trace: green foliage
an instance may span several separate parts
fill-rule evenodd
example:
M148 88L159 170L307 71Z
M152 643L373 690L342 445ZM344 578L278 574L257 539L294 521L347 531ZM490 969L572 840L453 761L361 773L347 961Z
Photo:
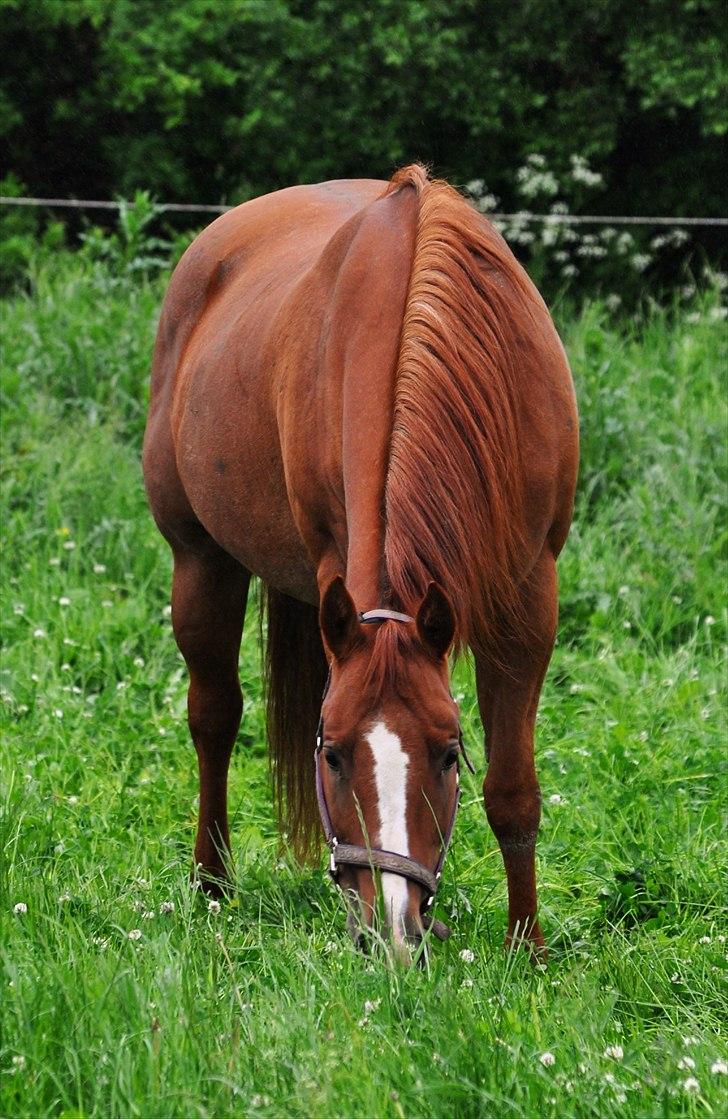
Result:
M589 158L606 177L605 208L613 212L720 213L725 191L717 137L726 130L726 43L719 0L649 0L636 19L634 5L624 0L513 3L501 0L383 0L371 5L354 0L64 0L0 0L3 70L0 128L10 165L35 192L108 197L147 188L163 199L189 201L239 200L291 183L349 176L388 176L396 165L418 158L432 162L438 172L461 183L480 175L508 202L513 196L515 170L532 152L542 152L556 172L565 171L572 151Z
M653 1117L720 1116L728 1109L727 1077L712 1069L725 1057L725 751L724 668L725 336L717 290L695 295L689 308L648 308L634 321L620 320L601 302L559 314L581 404L583 460L574 530L560 562L562 623L538 715L538 764L545 805L539 851L543 923L552 949L548 971L534 971L520 955L504 955L505 885L498 851L484 821L479 776L463 775L464 797L438 908L455 929L452 941L434 946L429 969L402 973L380 953L366 959L347 942L343 906L320 871L300 871L279 846L268 780L254 609L240 655L246 709L231 772L230 794L237 890L217 914L187 885L195 818L196 768L184 721L186 676L169 623L170 559L146 508L138 461L149 358L165 277L132 264L150 254L139 224L118 241L113 270L106 249L33 260L28 290L4 302L2 523L7 547L0 609L4 638L0 686L0 1114L18 1116L380 1116ZM474 761L479 733L472 668L461 661L453 679Z

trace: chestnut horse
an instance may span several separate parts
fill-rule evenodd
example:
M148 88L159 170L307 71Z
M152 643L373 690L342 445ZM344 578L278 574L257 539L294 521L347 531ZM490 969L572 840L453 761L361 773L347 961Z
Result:
M217 219L187 250L171 279L157 335L144 459L146 486L154 518L174 553L172 616L175 637L189 668L188 716L199 764L200 798L195 858L209 889L221 888L230 865L226 775L242 712L238 658L251 573L262 581L267 615L268 733L279 806L294 849L302 859L315 852L320 837L316 782L327 828L346 849L396 853L376 874L365 858L336 868L361 928L371 924L383 904L386 930L402 953L421 936L428 883L439 864L458 798L459 721L449 686L448 653L471 647L489 762L483 791L487 816L500 846L509 884L508 938L544 948L536 912L535 849L541 802L534 764L534 722L557 623L556 559L570 526L578 458L577 416L570 372L560 340L538 293L497 231L452 188L413 164L386 181L348 180L291 188L249 201ZM314 767L315 732L321 714L325 739Z

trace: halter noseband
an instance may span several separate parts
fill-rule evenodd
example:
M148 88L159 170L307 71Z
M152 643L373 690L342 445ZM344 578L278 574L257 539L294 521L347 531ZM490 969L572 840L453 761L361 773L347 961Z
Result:
M447 831L443 837L437 864L434 873L412 857L379 848L339 843L334 831L324 791L321 766L321 758L324 742L323 712L320 717L316 737L315 763L317 803L326 840L330 852L329 873L334 882L338 884L339 866L359 866L396 874L421 886L426 892L421 908L421 917L424 927L431 929L434 935L443 941L451 935L451 930L442 922L429 916L426 912L432 904L439 885L442 869L452 834L460 801L459 766L458 760L456 797ZM364 624L392 621L407 623L415 621L410 615L384 608L359 613L359 621ZM461 727L458 727L460 752L471 774L475 771L465 749ZM330 667L323 694L322 704L329 690L331 679Z

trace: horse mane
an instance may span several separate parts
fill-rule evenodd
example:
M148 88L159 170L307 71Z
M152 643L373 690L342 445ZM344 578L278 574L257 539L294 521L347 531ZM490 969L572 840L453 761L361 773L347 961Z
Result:
M515 359L527 336L534 288L501 237L475 209L445 181L430 180L425 168L415 163L396 172L384 194L411 187L417 192L419 207L414 254L395 376L393 424L384 498L386 524L384 556L389 595L395 607L413 613L433 578L448 593L456 615L456 649L470 645L494 656L503 633L523 630L518 587L518 559L521 543L523 489L515 390Z

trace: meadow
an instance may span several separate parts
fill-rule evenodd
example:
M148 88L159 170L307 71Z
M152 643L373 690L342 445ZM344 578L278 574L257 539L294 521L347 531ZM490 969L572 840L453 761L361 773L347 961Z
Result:
M547 968L534 969L521 953L505 954L505 881L498 849L482 811L483 750L470 664L458 663L454 683L477 776L464 775L464 798L436 910L455 930L448 944L435 944L427 968L402 971L380 953L365 958L347 939L342 902L320 868L297 868L277 834L267 772L256 625L250 621L240 657L246 709L232 765L230 797L237 891L217 909L188 883L196 808L196 764L185 722L186 671L173 641L169 617L170 557L147 512L139 464L149 357L165 279L89 256L59 252L33 263L27 291L3 300L2 624L0 786L0 1115L18 1117L445 1117L721 1117L728 1114L725 663L726 329L717 286L696 294L688 306L646 304L633 316L615 316L598 300L555 312L572 363L581 410L583 459L574 529L560 563L561 607L559 638L539 709L537 755L544 805L539 851L541 916L551 953Z

